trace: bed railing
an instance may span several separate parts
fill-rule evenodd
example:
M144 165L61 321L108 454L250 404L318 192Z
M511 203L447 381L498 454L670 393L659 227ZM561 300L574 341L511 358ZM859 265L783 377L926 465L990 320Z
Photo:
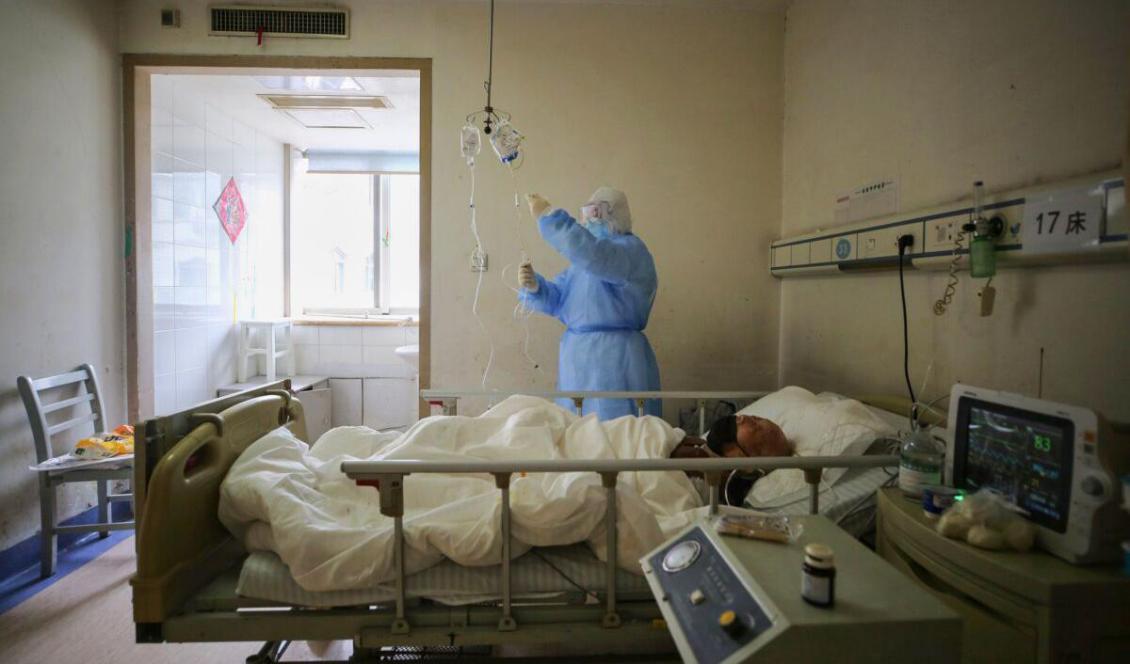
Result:
M393 634L408 634L411 628L406 615L405 572L403 523L404 506L403 485L407 475L431 473L480 473L492 475L501 494L500 532L502 536L501 574L502 615L499 622L499 631L512 631L518 627L512 613L510 562L510 511L509 490L511 477L516 473L545 472L591 472L599 474L607 495L605 522L607 535L606 605L602 623L607 629L620 626L620 618L616 610L617 552L617 504L615 491L618 474L624 472L701 472L709 486L710 514L718 514L722 477L730 471L801 469L809 488L809 513L817 514L819 506L819 483L824 468L864 468L897 466L898 456L889 455L839 457L777 457L685 459L577 460L482 461L442 462L408 460L348 461L342 463L342 471L359 485L378 488L381 514L394 519L394 551L396 571L396 618L392 627Z
M699 435L705 433L707 424L705 420L705 404L709 400L751 401L766 396L768 391L739 390L733 391L551 391L547 392L535 391L465 390L428 389L419 391L421 398L431 406L440 407L443 415L458 415L458 403L461 398L486 398L491 404L514 394L520 394L548 399L567 399L572 401L577 414L581 414L585 399L629 399L635 402L638 415L644 415L645 404L648 400L659 399L672 399L695 400L698 412Z

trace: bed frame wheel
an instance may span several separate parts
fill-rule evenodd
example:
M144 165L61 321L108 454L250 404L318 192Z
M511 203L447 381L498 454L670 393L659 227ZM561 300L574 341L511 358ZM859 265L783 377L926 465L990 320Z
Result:
M516 631L517 627L517 624L513 617L506 616L508 617L502 617L499 621L498 630L503 632Z
M391 634L410 634L410 626L406 619L397 618L393 622L391 628Z
M247 664L276 664L285 653L291 642L284 640L282 641L269 641L264 644L257 654L248 656L245 660Z
M605 628L617 628L621 626L621 619L617 612L609 612L604 614L602 621L602 626Z

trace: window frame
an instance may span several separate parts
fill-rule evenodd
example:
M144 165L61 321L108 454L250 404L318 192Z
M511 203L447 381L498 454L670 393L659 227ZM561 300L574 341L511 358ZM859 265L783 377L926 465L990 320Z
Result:
M370 178L373 230L372 274L373 278L373 301L370 307L336 307L302 306L301 316L327 316L353 318L410 317L419 318L421 308L391 307L391 249L382 240L388 230L391 219L390 173L371 173Z

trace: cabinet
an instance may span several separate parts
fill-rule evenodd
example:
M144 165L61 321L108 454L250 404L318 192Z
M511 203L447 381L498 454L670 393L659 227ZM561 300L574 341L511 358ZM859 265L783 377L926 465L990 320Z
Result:
M363 382L363 400L362 421L364 425L377 430L383 430L395 428L405 428L416 422L418 409L418 391L415 378L365 378Z
M1113 566L1075 566L1037 549L1027 553L982 550L941 536L934 531L935 521L926 518L919 503L905 499L897 489L882 489L878 496L877 551L882 557L959 613L963 617L962 660L968 662L1130 662L1130 579Z

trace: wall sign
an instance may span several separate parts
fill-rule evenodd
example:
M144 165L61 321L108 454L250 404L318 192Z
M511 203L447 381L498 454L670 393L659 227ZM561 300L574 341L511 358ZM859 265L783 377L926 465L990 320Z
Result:
M1103 221L1103 191L1100 187L1059 191L1027 197L1025 203L1021 233L1022 249L1025 254L1063 253L1099 245Z
M224 230L233 245L245 226L247 218L247 210L236 182L232 176L222 191L213 206L215 212Z

